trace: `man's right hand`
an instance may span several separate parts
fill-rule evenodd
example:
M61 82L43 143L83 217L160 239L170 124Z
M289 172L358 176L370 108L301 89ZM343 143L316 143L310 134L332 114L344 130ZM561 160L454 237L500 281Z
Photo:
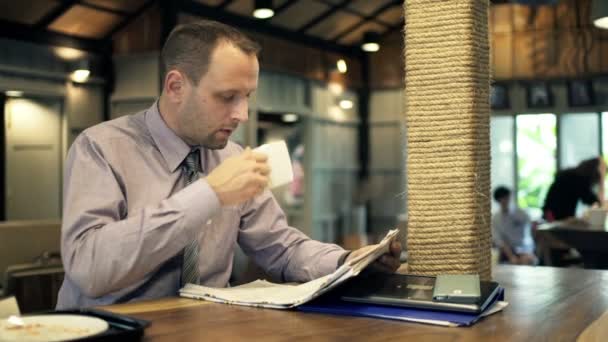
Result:
M223 206L239 204L248 200L261 193L266 187L268 183L268 176L270 169L267 163L267 155L255 152L253 152L248 146L242 154L228 158L212 171L206 178L207 182L216 193L220 201Z

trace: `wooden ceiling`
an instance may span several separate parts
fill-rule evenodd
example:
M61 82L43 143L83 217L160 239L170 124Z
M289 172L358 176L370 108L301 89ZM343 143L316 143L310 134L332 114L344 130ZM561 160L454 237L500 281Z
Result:
M155 27L161 27L161 38L167 25L163 18L167 8L173 8L177 13L215 19L240 27L297 43L354 56L364 32L374 31L385 37L402 29L404 24L403 11L403 0L273 0L275 15L266 21L253 18L254 0L20 0L15 1L0 1L0 37L12 39L28 39L57 45L71 39L77 43L75 47L89 47L92 51L101 42L110 44L119 32L153 9L162 17ZM549 30L560 29L574 22L578 26L586 26L587 18L581 14L579 0L491 0L496 6L492 6L491 27L493 32L526 30L543 28ZM512 5L514 3L533 3L537 6ZM508 1L510 5L499 5Z
M258 24L271 28L344 46L355 45L361 41L364 31L374 31L380 34L400 29L403 25L403 16L402 1L394 0L275 0L273 4L275 16L267 20L259 20ZM151 6L164 0L20 0L0 2L0 21L4 24L19 24L21 28L48 31L77 38L101 40L107 40ZM176 0L177 7L185 5L191 8L198 6L201 12L211 9L220 13L249 20L253 19L254 0L208 0L182 1Z
M143 9L146 0L84 0L80 1L40 0L21 0L17 1L0 1L0 20L26 25L34 29L45 29L77 37L99 39L105 38L112 30L125 20L129 19Z

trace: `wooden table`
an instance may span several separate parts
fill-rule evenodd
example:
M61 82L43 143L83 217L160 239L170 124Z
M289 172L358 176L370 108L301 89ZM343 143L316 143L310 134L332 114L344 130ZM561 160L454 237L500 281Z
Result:
M484 319L471 327L461 328L450 328L378 319L347 317L267 309L260 309L225 305L179 298L172 298L146 302L108 306L103 309L132 315L152 322L145 335L144 341L182 341L289 340L335 341L339 340L392 341L402 340L425 341L574 341L581 332L608 309L608 271L501 265L494 270L494 277L506 290L506 299L510 304L504 311Z
M585 268L602 269L608 269L608 232L605 228L593 227L584 221L577 219L571 219L564 221L558 221L539 225L536 234L539 244L546 243L545 249L550 249L556 242L576 249L581 254Z

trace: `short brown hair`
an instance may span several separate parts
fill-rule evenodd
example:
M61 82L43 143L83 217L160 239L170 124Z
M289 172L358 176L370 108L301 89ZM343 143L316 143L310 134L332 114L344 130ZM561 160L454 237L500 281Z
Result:
M227 42L232 44L237 47L246 54L253 54L257 56L261 48L260 45L235 28L215 21L205 20L195 22L176 26L169 35L161 51L162 83L170 70L176 69L185 74L194 84L198 84L199 80L207 71L210 61L210 57L215 47L221 42Z

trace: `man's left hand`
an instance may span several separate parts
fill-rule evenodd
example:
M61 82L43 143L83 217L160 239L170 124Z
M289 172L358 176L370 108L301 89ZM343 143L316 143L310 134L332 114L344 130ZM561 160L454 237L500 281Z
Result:
M373 270L388 273L394 273L401 265L400 261L400 257L402 249L401 243L397 241L393 241L389 247L389 252L382 255L374 262L370 266ZM351 260L355 259L359 256L368 252L372 249L378 245L370 245L358 249L351 252L346 259L344 263L348 263Z

